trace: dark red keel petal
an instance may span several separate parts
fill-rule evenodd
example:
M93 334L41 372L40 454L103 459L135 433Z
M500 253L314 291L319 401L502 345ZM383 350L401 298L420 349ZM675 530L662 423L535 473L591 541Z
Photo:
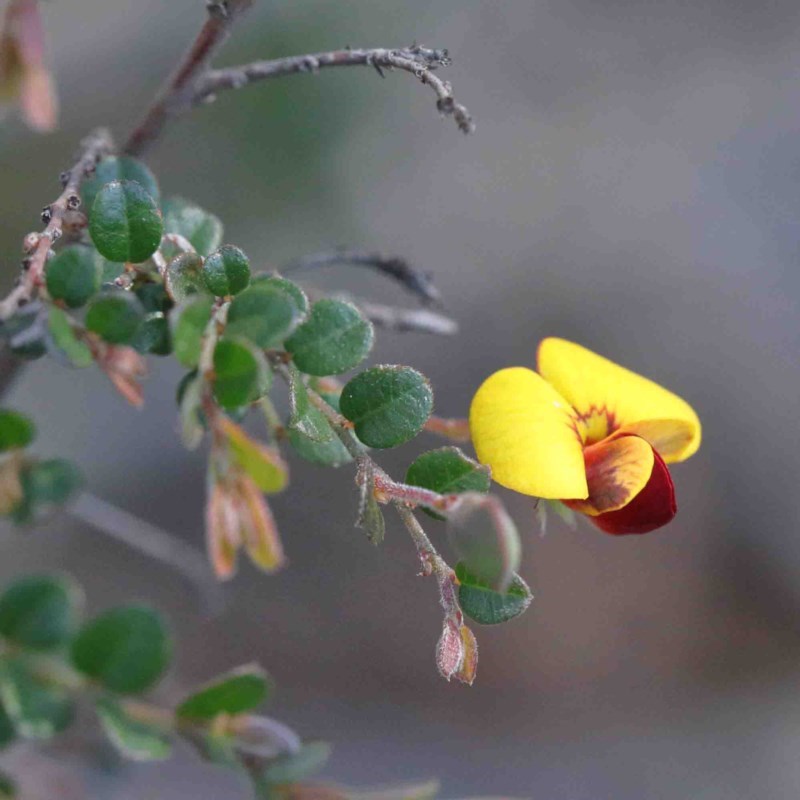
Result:
M625 506L617 510L589 517L592 522L603 531L612 535L643 534L664 526L673 519L677 511L673 483L668 468L659 454L654 450L654 466L649 481L634 499Z

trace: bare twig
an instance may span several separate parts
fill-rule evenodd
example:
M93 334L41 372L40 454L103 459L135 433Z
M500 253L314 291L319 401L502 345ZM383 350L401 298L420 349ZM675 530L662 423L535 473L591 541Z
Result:
M416 296L426 305L441 306L441 294L433 283L431 275L413 267L406 260L393 256L385 256L379 253L357 251L344 248L340 248L333 251L322 252L303 257L290 263L281 272L288 273L303 270L307 270L334 265L353 265L369 268L389 277L401 284L405 289Z
M0 302L0 320L7 320L21 307L32 300L43 280L46 261L51 247L62 235L62 224L65 213L76 208L80 204L79 190L84 178L92 173L98 160L112 149L110 134L106 129L98 129L81 141L80 154L73 167L61 175L64 186L63 191L56 200L42 210L42 219L46 226L42 233L30 233L25 237L24 248L26 256L23 262L23 273L17 285L7 297Z
M458 325L452 318L424 309L406 309L364 301L356 299L354 303L361 310L365 317L379 327L399 332L413 332L449 336L455 335L458 331Z
M141 156L158 138L169 118L190 108L196 101L198 93L198 82L208 70L212 58L229 36L233 23L252 6L254 0L211 0L207 5L208 17L200 32L182 59L173 75L167 81L142 121L132 133L124 147L124 152L131 155Z
M326 67L359 66L373 67L384 78L384 69L397 69L410 73L432 89L437 98L437 109L444 115L453 116L460 130L466 134L474 132L475 125L466 107L455 101L450 84L433 73L436 68L449 65L451 61L446 50L434 50L414 46L409 48L393 49L376 48L372 49L348 49L255 62L230 68L209 71L198 83L196 101L201 101L223 90L238 89L257 81L299 73L315 73Z
M205 556L173 535L100 498L84 492L68 509L72 515L99 531L131 548L167 565L189 580L195 586L207 613L218 613L222 606L222 596L218 585L214 579Z

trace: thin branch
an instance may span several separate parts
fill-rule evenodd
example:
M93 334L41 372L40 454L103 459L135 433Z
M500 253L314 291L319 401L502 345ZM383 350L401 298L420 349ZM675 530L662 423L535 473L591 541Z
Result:
M223 604L221 592L210 570L205 556L173 535L100 498L83 492L68 509L72 515L104 534L145 555L167 565L182 575L194 585L207 613L218 614Z
M233 23L252 6L254 0L212 0L207 4L208 18L195 40L183 57L176 70L161 89L154 103L129 138L124 147L124 152L130 155L141 156L158 138L170 117L189 109L197 101L199 80L208 71L211 60L229 36Z
M356 300L355 302L366 318L379 327L397 332L412 332L448 336L458 334L458 325L452 318L424 309L404 309L391 306Z
M401 284L405 289L419 298L425 305L441 306L441 294L433 283L431 275L413 267L406 261L398 257L341 248L336 250L317 253L295 260L280 271L285 274L300 270L307 270L339 264L360 266L375 270Z
M210 71L198 83L196 101L200 102L215 95L222 90L242 88L256 81L300 73L315 73L326 67L359 66L372 67L384 78L384 69L398 69L409 73L431 88L437 97L437 109L444 115L453 116L460 130L466 134L472 133L476 127L466 107L454 100L451 85L434 74L436 68L449 65L451 61L446 50L434 50L413 46L409 48L393 49L348 49L255 62L234 67Z
M469 425L469 420L465 418L445 418L432 415L425 424L424 428L427 432L432 433L457 442L464 443L471 441L471 435Z
M30 233L25 238L23 246L26 256L23 262L23 272L17 285L7 297L0 302L0 320L7 320L16 313L19 308L32 300L43 282L46 262L51 247L62 235L64 214L77 208L80 203L79 190L84 179L92 174L99 159L112 150L112 144L109 132L104 129L97 129L81 142L79 157L71 169L62 174L63 190L59 197L42 211L42 219L46 226L42 233Z

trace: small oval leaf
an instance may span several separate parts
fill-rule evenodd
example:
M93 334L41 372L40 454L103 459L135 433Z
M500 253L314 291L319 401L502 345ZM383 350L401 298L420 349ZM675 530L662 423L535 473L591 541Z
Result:
M145 262L158 248L163 232L163 220L155 201L138 183L130 181L114 181L104 186L98 193L92 206L89 228L90 235L99 253L110 261L134 263Z
M68 642L76 630L83 599L80 587L66 576L41 575L27 575L11 583L0 596L0 635L16 645L35 650L44 650L62 646Z
M73 665L82 673L101 682L107 688L122 695L142 692L149 688L161 677L169 661L170 647L165 628L157 612L145 606L129 606L111 610L97 617L84 626L73 643L71 653Z
M264 358L249 342L239 339L224 338L217 343L213 354L214 377L213 391L215 399L225 409L235 409L253 402L268 391L271 374Z
M103 264L95 249L79 245L72 245L61 250L47 265L45 274L47 290L52 298L61 301L70 308L76 308L85 304L100 288L103 270Z
M358 365L368 355L373 343L373 327L352 303L326 298L313 304L308 318L286 342L286 350L291 353L298 369L307 374L317 376L340 374Z
M219 297L224 297L238 294L250 284L250 271L249 260L244 252L239 248L232 245L225 245L206 257L203 267L203 276L206 286L211 293Z
M94 298L90 304L85 321L86 327L106 341L113 344L125 344L131 341L144 318L145 314L143 307L136 296L122 290L110 290Z
M410 440L422 429L433 408L433 394L429 383L423 375L410 367L400 366L379 366L367 370L354 377L342 390L340 401L341 413L354 424L356 436L367 446L382 449L394 447Z
M462 563L456 565L456 574L459 581L459 603L465 615L480 624L489 625L504 623L522 614L529 606L533 598L531 591L525 582L519 575L515 574L506 590L502 592L495 591L474 575L470 574Z
M299 320L295 304L285 291L270 286L254 286L237 295L232 301L228 311L226 331L229 335L245 338L258 347L263 349L277 347L290 335Z
M32 442L36 434L34 423L25 415L11 410L0 410L0 452L23 448Z
M180 197L172 197L163 202L164 227L165 233L173 233L181 236L191 243L194 248L200 255L205 256L219 247L222 242L223 226L219 218L187 200Z
M267 673L258 664L250 664L238 668L216 678L201 688L194 692L181 703L175 711L178 716L185 719L206 720L214 718L220 714L239 714L252 710L265 701L271 688L271 682Z
M171 312L170 319L174 352L176 358L184 367L191 368L197 366L200 358L203 336L211 316L213 301L209 296L195 296L189 298Z

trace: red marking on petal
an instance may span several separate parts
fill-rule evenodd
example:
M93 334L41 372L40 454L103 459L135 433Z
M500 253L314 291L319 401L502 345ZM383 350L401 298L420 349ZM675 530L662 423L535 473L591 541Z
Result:
M677 512L673 483L668 469L664 461L658 453L654 450L654 464L650 479L642 491L629 503L621 509L590 517L591 521L604 532L614 535L643 534L664 526L673 519Z

